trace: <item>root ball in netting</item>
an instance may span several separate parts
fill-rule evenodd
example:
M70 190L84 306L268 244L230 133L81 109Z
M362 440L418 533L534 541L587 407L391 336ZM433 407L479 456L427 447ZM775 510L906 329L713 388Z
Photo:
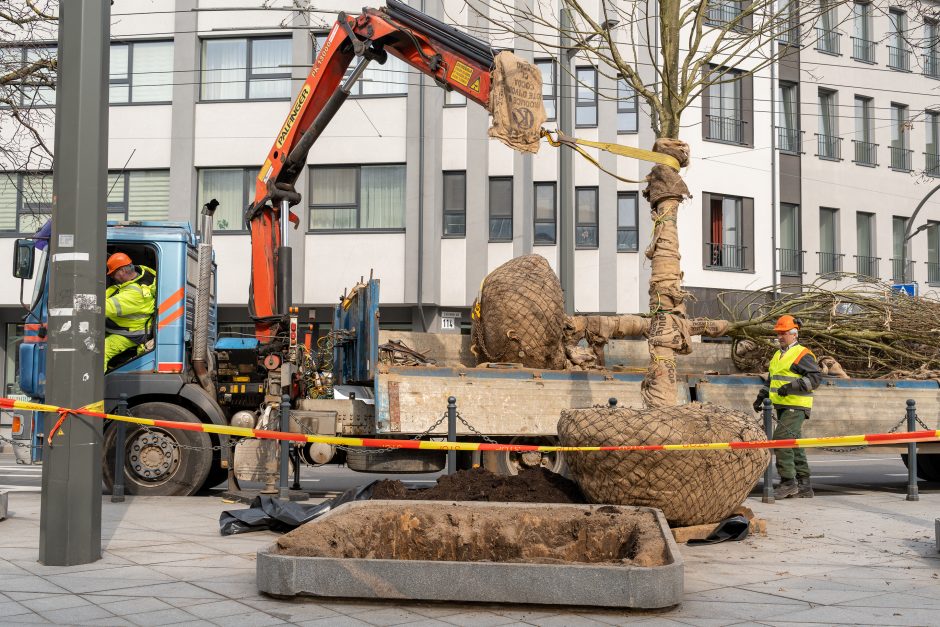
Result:
M655 507L661 509L671 526L687 526L717 522L729 516L744 500L753 488L769 462L770 452L763 449L742 450L645 451L641 452L604 451L576 453L566 456L571 473L590 502ZM564 410L558 424L559 443L563 446L611 446L726 442L767 440L764 431L755 416L709 403L695 403L644 410L611 407Z

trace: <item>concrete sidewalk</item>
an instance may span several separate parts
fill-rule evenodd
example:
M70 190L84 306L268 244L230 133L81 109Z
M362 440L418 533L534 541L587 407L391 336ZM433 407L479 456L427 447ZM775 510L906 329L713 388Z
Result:
M677 608L655 612L619 612L539 606L471 605L301 599L277 600L259 595L255 585L255 551L273 542L276 535L267 531L229 537L219 536L219 512L244 507L212 497L170 498L130 498L122 505L103 501L103 559L93 564L73 567L48 567L38 564L40 494L10 493L10 518L0 522L0 624L9 625L45 623L77 625L363 625L609 625L629 623L712 625L751 624L781 625L832 624L917 625L937 624L940 613L940 557L935 548L934 519L940 515L940 494L922 494L920 502L907 502L902 494L878 492L796 499L766 505L753 498L744 503L768 521L769 534L740 542L698 547L680 546L685 562L685 601Z

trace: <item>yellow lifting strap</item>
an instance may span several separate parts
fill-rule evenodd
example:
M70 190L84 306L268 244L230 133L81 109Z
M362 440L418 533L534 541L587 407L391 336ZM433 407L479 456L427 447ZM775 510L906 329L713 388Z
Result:
M678 172L681 168L678 160L669 155L648 150L606 142L597 142L571 137L564 134L559 130L553 131L557 135L557 139L552 136L552 132L543 128L540 134L555 148L565 144L576 151L602 171L619 180L629 183L642 183L647 180L633 180L618 175L602 167L598 161L580 146L588 146L615 154L669 166Z

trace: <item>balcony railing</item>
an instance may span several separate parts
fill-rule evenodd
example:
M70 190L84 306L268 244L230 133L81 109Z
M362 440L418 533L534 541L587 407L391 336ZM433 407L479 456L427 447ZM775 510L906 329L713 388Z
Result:
M779 151L796 154L802 154L802 139L803 131L796 129L785 127L776 127L777 131L777 147Z
M937 51L922 55L923 71L923 75L929 77L929 78L940 79L940 51Z
M856 255L856 272L859 276L874 279L879 279L879 264L880 258L867 256Z
M841 160L841 146L842 138L837 136L816 134L817 140L817 156L823 159L834 160Z
M856 37L851 37L852 47L852 59L867 63L875 63L875 54L876 42Z
M745 265L744 260L746 247L735 245L728 245L716 243L705 243L705 251L707 256L706 269L714 269L740 271L745 269Z
M909 283L913 281L913 260L905 258L905 259L894 258L891 259L892 267L892 281L895 283Z
M736 118L732 118L708 115L707 133L706 139L740 144L744 144L744 121Z
M910 172L912 169L912 156L913 150L901 147L889 146L890 158L890 167L894 170L906 172Z
M924 153L925 159L925 172L928 176L935 177L940 177L940 154L926 152Z
M787 21L787 22L780 24L777 40L781 43L792 46L798 46L800 43L800 27L798 21Z
M799 277L804 273L803 268L803 259L805 251L795 249L783 248L778 248L780 274L784 276L788 276Z
M843 262L844 254L829 252L823 252L817 252L819 259L819 269L818 274L824 276L840 275L843 271Z
M906 49L892 46L888 46L889 57L888 66L889 68L901 71L910 71L910 52Z
M723 26L733 21L742 13L743 1L725 0L710 0L706 9L705 24L716 26Z
M853 140L855 157L853 162L860 165L871 166L877 166L877 150L878 144L857 140Z
M841 34L833 30L826 30L817 26L816 31L817 42L816 40L816 50L824 53L836 55L840 55L840 42Z
M928 272L928 280L927 278L929 284L940 284L940 263L936 262L927 262Z

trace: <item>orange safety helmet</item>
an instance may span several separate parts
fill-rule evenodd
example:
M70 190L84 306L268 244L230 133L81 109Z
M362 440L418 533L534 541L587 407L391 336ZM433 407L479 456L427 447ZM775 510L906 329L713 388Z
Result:
M130 257L126 254L122 252L116 252L109 257L107 261L107 275L109 276L114 273L118 269L133 263Z
M780 333L784 333L795 329L799 329L800 326L795 318L790 315L782 315L777 321L774 327L774 331Z

